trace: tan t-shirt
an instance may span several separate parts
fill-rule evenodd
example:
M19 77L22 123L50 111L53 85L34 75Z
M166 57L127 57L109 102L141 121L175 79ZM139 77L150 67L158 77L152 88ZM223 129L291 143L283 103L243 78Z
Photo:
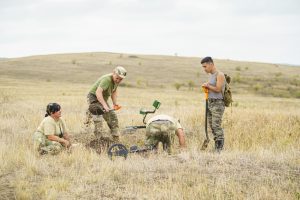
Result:
M50 116L48 116L44 118L37 129L37 131L42 133L47 136L48 135L54 135L58 136L62 133L63 134L67 132L68 132L65 122L64 122L60 117L58 121L56 121Z
M175 125L177 129L182 129L182 127L178 121L177 119L176 121L176 119L172 117L167 115L161 114L162 115L157 115L153 117L148 120L146 126L148 126L151 122L159 120L166 120L172 122L174 125L175 123Z

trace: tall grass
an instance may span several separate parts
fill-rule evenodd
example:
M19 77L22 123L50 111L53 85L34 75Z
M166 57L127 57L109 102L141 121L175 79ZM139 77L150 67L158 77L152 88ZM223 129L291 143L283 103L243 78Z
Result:
M206 151L199 150L204 138L204 104L203 95L198 91L176 91L175 88L170 89L158 88L119 88L119 102L123 107L118 113L121 128L130 125L141 125L142 117L137 113L142 106L150 109L153 99L157 99L163 103L157 113L163 113L168 114L180 119L181 123L185 129L188 147L183 153L177 148L174 155L169 156L162 152L146 156L132 155L126 160L118 159L112 162L105 154L99 155L84 146L93 137L92 133L84 133L82 126L86 107L85 95L90 85L61 83L59 89L57 83L49 82L39 82L34 84L29 81L20 83L18 79L4 86L1 85L0 103L0 196L21 199L298 199L300 195L300 148L300 110L299 106L300 100L240 95L235 96L235 106L225 110L223 125L225 132L225 149L220 155L213 152L213 145L212 141ZM70 153L64 152L56 156L38 156L33 148L32 134L43 118L45 108L48 102L59 102L62 106L63 116L75 140L81 144ZM121 141L128 145L136 143L142 144L145 132L141 131L134 135L123 135Z

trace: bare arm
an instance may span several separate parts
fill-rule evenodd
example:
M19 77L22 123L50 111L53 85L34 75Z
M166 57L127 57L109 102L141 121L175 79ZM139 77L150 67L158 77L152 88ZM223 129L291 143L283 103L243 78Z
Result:
M58 142L62 144L66 147L70 147L71 143L66 139L58 137L59 136L52 135L48 135L47 138L48 139L52 141L54 141Z
M224 83L225 79L224 75L223 73L219 73L217 77L216 86L213 86L208 83L205 83L202 85L212 91L216 92L220 93L218 92L222 92L222 87Z
M63 138L68 141L70 142L70 135L66 132L63 134Z
M117 90L116 90L112 93L111 97L113 104L113 105L117 105Z
M100 87L98 87L96 91L96 95L97 99L101 104L102 105L106 112L109 112L109 108L103 97L103 89Z
M178 129L176 133L177 135L179 140L179 144L181 148L185 148L186 147L185 140L185 135L182 128Z

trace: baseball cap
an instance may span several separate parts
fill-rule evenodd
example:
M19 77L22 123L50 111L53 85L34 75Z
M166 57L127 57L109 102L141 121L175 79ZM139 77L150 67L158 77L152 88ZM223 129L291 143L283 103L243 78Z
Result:
M124 79L126 77L127 73L126 69L125 68L121 66L117 66L114 70L115 73L120 77Z

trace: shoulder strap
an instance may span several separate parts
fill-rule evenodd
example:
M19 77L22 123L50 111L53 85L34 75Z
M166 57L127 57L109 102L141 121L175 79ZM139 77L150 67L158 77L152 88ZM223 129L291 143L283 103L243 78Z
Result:
M224 74L224 91L223 89L223 85L222 88L222 92L221 92L224 100L224 93L225 91L226 79ZM217 83L217 77L219 73L219 71L217 71L216 80Z

